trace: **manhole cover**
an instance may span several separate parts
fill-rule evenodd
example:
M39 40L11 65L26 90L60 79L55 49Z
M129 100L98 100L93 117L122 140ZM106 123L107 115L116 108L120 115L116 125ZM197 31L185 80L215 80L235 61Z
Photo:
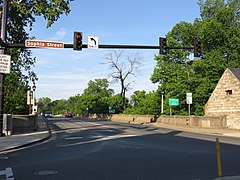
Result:
M45 170L41 171L38 171L33 174L41 176L48 175L53 175L59 173L57 171L53 170Z

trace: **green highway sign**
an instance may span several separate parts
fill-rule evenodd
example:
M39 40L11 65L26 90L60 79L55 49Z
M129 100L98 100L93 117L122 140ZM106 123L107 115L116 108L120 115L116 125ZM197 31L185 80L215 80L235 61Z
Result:
M173 98L169 99L169 105L172 106L178 106L179 104L179 99L176 99Z
M115 109L109 109L109 113L115 113Z

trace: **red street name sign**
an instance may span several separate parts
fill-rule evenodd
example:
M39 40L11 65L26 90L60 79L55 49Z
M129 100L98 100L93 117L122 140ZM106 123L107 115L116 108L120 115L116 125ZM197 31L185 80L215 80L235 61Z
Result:
M28 47L44 48L64 48L64 43L62 42L45 41L41 40L26 40L25 42L25 46Z

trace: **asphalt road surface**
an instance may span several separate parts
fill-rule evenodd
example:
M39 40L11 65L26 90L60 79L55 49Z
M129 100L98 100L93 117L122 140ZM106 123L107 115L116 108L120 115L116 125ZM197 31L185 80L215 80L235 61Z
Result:
M12 151L5 154L0 154L0 170L5 169L8 174L8 178L4 177L0 175L0 179L17 180L27 180L25 179L37 180L41 179L50 180L135 180L188 179L212 179L217 178L217 168L215 136L184 132L149 126L90 119L72 118L51 118L47 120L52 130L52 138L45 142L19 150ZM240 175L240 138L220 137L220 142L223 176L236 176Z

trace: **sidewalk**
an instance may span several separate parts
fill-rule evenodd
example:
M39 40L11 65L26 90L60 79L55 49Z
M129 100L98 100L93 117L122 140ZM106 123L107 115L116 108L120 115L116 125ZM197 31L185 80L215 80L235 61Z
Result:
M151 123L151 125L155 127L159 127L168 129L172 129L182 131L197 133L204 134L214 135L223 136L236 137L240 138L240 130L234 129L221 129L207 128L195 127L183 126L173 125L158 123Z
M29 133L17 134L8 136L0 137L0 152L1 152L18 148L22 147L39 142L43 141L47 139L51 136L51 134L45 121L43 117L39 116L38 119L38 130L34 132Z

